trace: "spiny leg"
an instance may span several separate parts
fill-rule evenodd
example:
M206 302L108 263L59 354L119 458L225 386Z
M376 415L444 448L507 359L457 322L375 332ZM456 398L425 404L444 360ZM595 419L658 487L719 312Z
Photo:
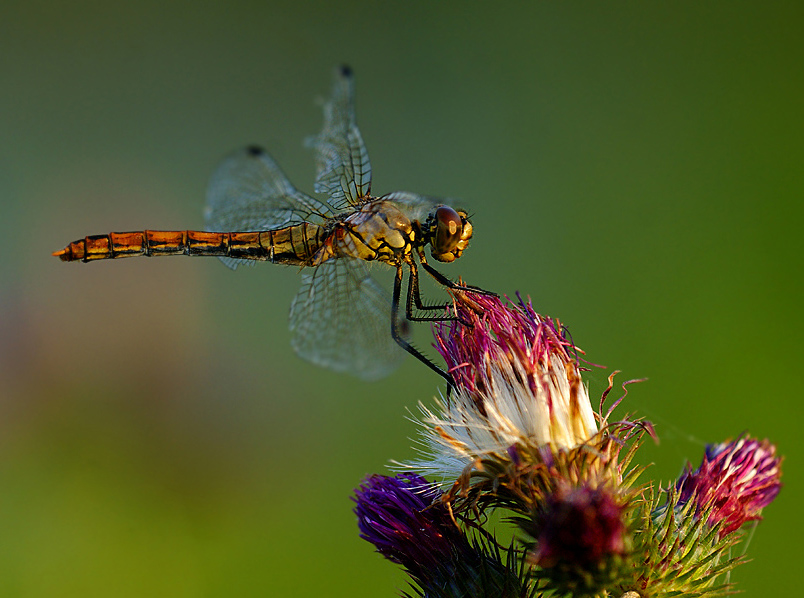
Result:
M420 293L418 271L414 260L408 261L409 269L409 273L408 288L406 304L406 318L411 321L456 321L457 317L443 314L449 306L448 304L433 305L428 306L423 304ZM423 317L413 315L413 308L414 304L417 310L426 311L441 311L442 315Z
M440 368L404 339L399 327L400 317L399 311L400 303L403 274L403 267L401 264L397 267L394 285L392 304L392 310L391 333L393 338L402 348L446 380L448 387L448 397L455 383L451 375Z
M474 286L455 283L428 264L424 255L421 252L419 255L422 265L425 269L439 284L452 291L475 293L489 296L498 297L496 293ZM419 293L418 277L414 262L411 261L411 281L415 288L415 298L418 309L423 309ZM456 314L455 316L443 316L439 318L413 318L408 314L409 319L440 321L457 321L470 328L472 327L471 323L465 321ZM447 306L435 306L427 309L446 309ZM408 309L410 312L410 296L408 302ZM409 296L411 292L409 287Z
M421 263L425 270L440 284L450 289L467 292L470 292L496 297L499 296L494 292L485 290L479 287L468 285L463 285L456 283L445 276L426 262L423 253L420 257Z
M419 286L418 271L414 261L409 262L410 270L406 308L406 316L409 321L420 321L439 322L456 321L470 328L473 325L456 315L447 315L445 313L450 306L449 304L426 306L422 303ZM420 310L441 311L442 315L432 316L415 316L413 313L413 304Z

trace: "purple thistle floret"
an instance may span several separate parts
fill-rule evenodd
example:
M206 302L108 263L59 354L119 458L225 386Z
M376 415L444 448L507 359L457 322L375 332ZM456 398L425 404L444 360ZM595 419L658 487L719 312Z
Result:
M420 589L416 594L425 598L465 598L473 596L488 598L523 598L531 595L526 577L520 579L518 562L513 551L509 552L505 560L496 545L478 541L470 541L453 519L447 505L440 500L441 492L422 477L414 473L405 473L393 477L373 475L365 479L353 497L361 537L372 543L381 554L390 560L403 566Z
M356 491L355 508L361 537L374 545L379 553L394 562L402 565L416 578L440 564L454 552L471 551L471 547L463 534L453 522L445 505L433 502L440 497L441 492L424 478L413 472L390 477L375 474L367 478Z
M551 357L557 357L569 362L572 343L562 337L560 323L541 316L534 311L530 302L526 303L520 299L518 304L508 307L500 297L483 295L472 295L470 299L466 297L459 297L455 304L459 322L442 322L435 325L436 348L446 361L448 370L452 373L457 385L472 393L487 393L486 384L490 375L488 370L490 358L498 358L502 355L523 370L527 377L525 382L534 394L540 382L537 374L544 367L550 365ZM461 323L466 322L472 326L466 326Z
M720 532L722 536L733 532L749 521L761 519L760 512L772 502L780 491L781 457L776 457L776 447L767 440L759 441L744 435L736 440L707 446L702 463L697 471L692 472L692 466L688 463L685 471L676 484L679 494L679 503L684 504L693 499L699 511L712 508L709 523L713 525L721 521L726 522Z

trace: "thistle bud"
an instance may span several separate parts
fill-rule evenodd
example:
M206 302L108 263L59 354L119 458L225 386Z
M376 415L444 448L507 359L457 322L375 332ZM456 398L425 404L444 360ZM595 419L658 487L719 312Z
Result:
M690 463L676 484L680 506L693 500L698 512L710 511L709 520L710 526L723 521L721 535L730 534L749 521L761 519L761 510L772 502L781 489L781 458L776 456L776 447L765 440L759 441L744 435L736 440L707 446L702 463L695 472Z

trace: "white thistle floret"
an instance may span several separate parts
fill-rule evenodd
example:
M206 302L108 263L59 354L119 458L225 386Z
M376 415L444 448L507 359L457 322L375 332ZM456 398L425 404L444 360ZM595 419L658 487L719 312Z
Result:
M563 355L553 352L545 361L539 361L535 371L527 372L521 363L504 355L486 354L483 392L472 391L460 386L448 399L442 398L434 411L420 403L421 417L420 422L426 429L422 434L424 457L408 465L416 470L429 473L445 481L454 481L475 460L495 455L505 459L511 446L536 447L548 446L555 450L570 449L583 444L595 435L598 430L586 387L582 382L577 365ZM531 378L536 384L527 384Z

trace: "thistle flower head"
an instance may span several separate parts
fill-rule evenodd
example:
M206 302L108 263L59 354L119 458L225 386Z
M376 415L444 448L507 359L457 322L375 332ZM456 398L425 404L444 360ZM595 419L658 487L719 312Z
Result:
M437 346L456 382L460 399L471 401L478 415L493 418L503 425L497 428L504 444L511 445L515 441L525 439L534 444L571 448L589 439L598 429L577 364L569 354L575 347L564 337L560 322L538 315L528 301L509 306L496 296L474 295L470 297L458 296L456 303L458 322L439 323L435 329Z
M432 430L427 441L434 454L434 460L417 462L415 467L428 469L447 479L456 479L465 467L477 459L497 455L510 461L518 457L517 446L527 451L571 449L585 443L599 431L578 364L573 358L574 346L563 335L560 323L537 314L527 302L508 304L498 297L477 294L455 293L456 321L437 323L434 328L436 345L456 383L452 396L442 401L437 414L422 406L424 423Z
M520 567L512 550L504 561L497 547L480 542L471 542L453 520L446 505L438 500L441 495L437 488L415 473L406 473L393 477L374 475L365 479L353 498L361 537L372 543L381 554L393 562L403 565L420 589L419 595L431 598L456 598L468 596L482 596L492 598L524 598L532 595L526 578L520 579Z
M766 440L759 441L744 435L736 440L707 446L702 463L695 472L690 463L676 484L679 495L679 504L684 505L692 500L700 513L711 508L709 520L710 525L725 521L720 535L730 534L748 521L761 519L760 512L771 503L780 490L781 458L776 456L776 448Z
M391 477L376 475L366 478L357 490L354 498L361 537L374 545L379 553L413 573L432 568L453 551L454 547L468 547L465 537L452 521L445 505L432 503L442 494L436 487L417 474L409 473Z

